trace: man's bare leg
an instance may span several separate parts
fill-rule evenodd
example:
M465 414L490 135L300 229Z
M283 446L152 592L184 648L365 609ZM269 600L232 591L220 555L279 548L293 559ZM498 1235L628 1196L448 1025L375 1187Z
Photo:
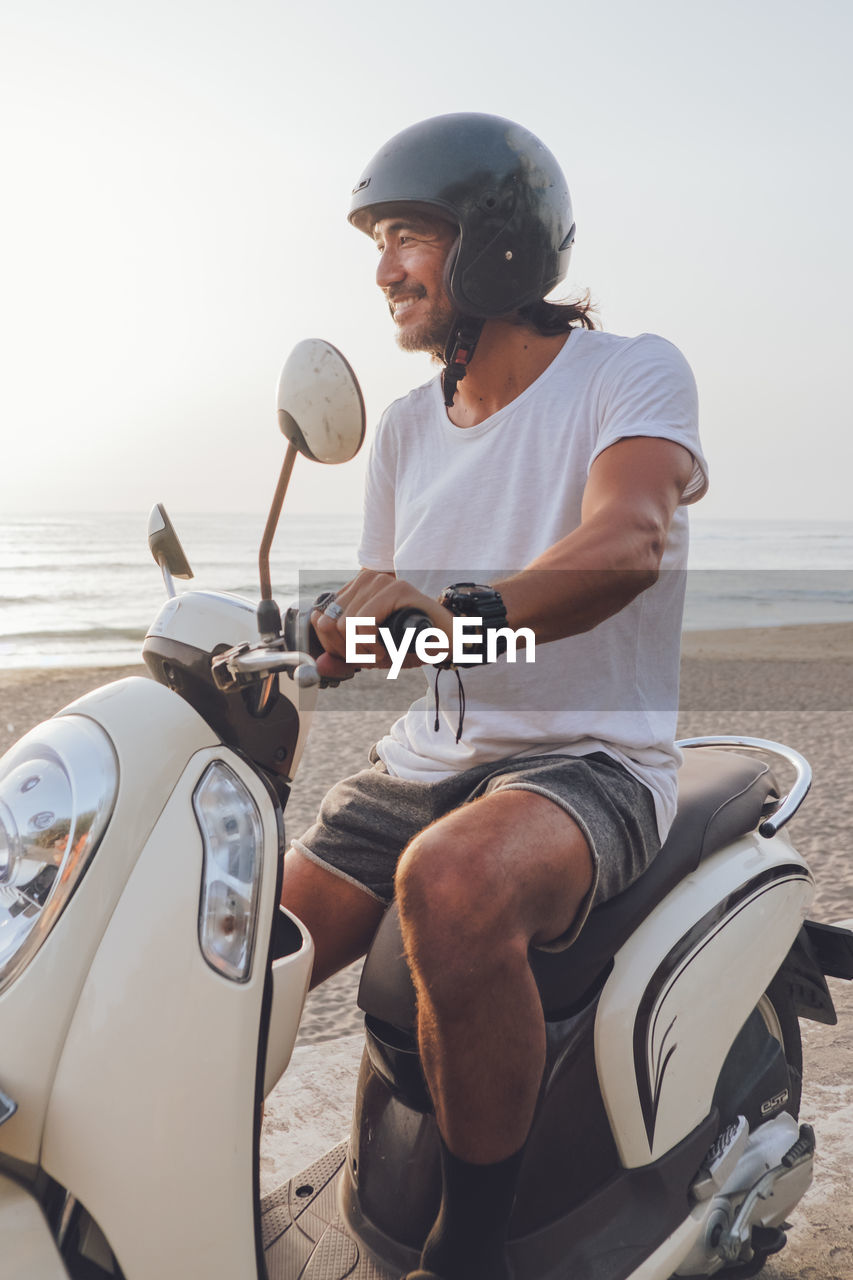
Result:
M311 934L316 949L311 984L313 988L366 953L386 908L370 894L311 860L292 847L285 856L282 904L303 922Z
M532 792L502 791L458 809L417 836L402 857L396 878L403 933L418 998L418 1030L421 1053L442 1139L445 1193L441 1214L425 1250L425 1263L444 1276L501 1275L498 1267L522 1149L529 1132L545 1063L545 1028L541 1005L527 959L528 946L558 937L569 928L592 884L593 868L589 847L578 825L555 803ZM491 1230L496 1254L489 1262L487 1238Z

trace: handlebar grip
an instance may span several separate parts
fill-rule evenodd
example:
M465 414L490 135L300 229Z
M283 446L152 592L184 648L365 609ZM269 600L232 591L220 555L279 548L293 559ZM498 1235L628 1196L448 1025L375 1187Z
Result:
M411 627L415 627L415 636L435 625L430 618L417 608L410 607L398 610L390 614L382 625L389 630L395 646L400 646L406 630Z
M332 598L332 593L325 593L306 608L291 607L286 610L283 621L283 629L285 640L289 647L303 649L316 659L324 650L310 621L311 612ZM395 646L399 647L407 628L414 626L416 636L434 625L431 619L420 610L412 606L395 611L380 625L389 629Z

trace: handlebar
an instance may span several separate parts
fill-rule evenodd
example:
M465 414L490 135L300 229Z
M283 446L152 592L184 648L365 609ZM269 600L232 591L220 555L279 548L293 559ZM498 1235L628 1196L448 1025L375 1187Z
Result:
M300 609L294 606L286 610L284 621L284 640L293 647L298 647L307 650L314 659L324 651L315 631L310 622L310 614L315 609L321 609L331 601L334 593L326 592L316 598L309 607ZM389 630L395 646L399 646L408 627L414 626L416 635L434 625L431 619L421 611L411 606L396 611L389 615L380 625Z
M283 634L273 639L265 635L259 644L243 643L214 657L210 666L217 686L225 692L255 684L283 671L289 672L297 685L307 687L318 685L325 687L338 685L341 679L322 676L317 672L316 659L325 651L309 619L314 608L323 608L333 597L330 592L319 597L307 608L292 607L286 610L283 620ZM434 625L429 617L417 608L404 608L391 613L382 625L389 630L395 646L400 647L407 629L414 627L416 635Z
M425 630L435 626L432 620L419 609L413 607L409 607L395 611L389 615L382 625L389 630L392 639L395 645L399 647L403 640L405 632L408 628L413 627L416 636Z

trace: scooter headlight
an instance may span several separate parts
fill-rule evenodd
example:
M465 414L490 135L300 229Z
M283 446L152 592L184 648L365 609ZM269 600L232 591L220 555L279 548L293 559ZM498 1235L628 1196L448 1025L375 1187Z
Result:
M79 715L53 719L31 731L0 760L0 992L14 980L40 948L71 896L104 833L113 809L118 783L118 767L110 739L97 724Z
M249 791L234 771L221 761L216 761L208 767L194 793L193 804L203 840L204 856L199 922L199 941L204 958L211 967L233 981L244 982L250 977L256 925L262 846L262 825L257 807Z

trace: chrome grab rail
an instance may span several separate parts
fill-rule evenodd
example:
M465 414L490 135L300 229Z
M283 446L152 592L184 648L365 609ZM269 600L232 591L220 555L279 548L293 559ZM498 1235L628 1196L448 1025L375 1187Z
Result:
M759 825L758 830L761 836L768 839L775 835L796 813L809 791L812 780L812 770L807 760L795 750L783 744L758 738L723 735L685 739L675 742L680 749L703 747L736 747L763 751L783 759L794 768L796 776L790 790L780 800L774 812Z

